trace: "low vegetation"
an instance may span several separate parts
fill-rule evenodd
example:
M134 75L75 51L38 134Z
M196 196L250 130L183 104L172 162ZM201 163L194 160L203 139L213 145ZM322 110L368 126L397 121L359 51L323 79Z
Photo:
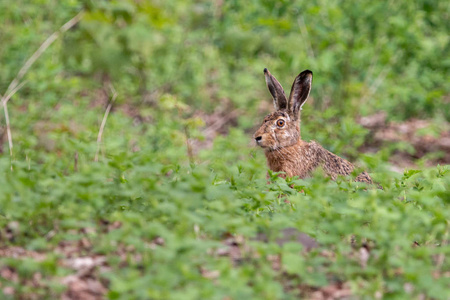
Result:
M9 124L0 117L0 298L11 299L268 299L416 299L449 299L449 267L450 174L446 140L449 130L448 61L444 60L448 51L448 5L426 1L368 2L338 1L320 5L321 1L255 1L244 4L233 1L84 1L44 2L38 1L0 2L0 59L0 92L2 96L25 62L51 34L82 10L82 18L69 30L59 35L22 77L24 84L8 102ZM286 88L301 69L312 69L315 75L311 97L302 112L302 132L304 140L315 139L331 151L352 160L367 171L382 189L342 177L333 182L318 171L309 179L283 178L268 172L263 152L252 145L251 136L263 116L272 109L262 70L268 66ZM417 131L398 136L403 124L417 124ZM372 122L375 113L384 112L381 122ZM306 235L315 240L312 245L304 242Z

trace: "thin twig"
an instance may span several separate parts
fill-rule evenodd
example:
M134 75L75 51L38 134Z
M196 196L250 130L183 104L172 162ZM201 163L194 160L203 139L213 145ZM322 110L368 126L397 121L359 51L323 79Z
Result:
M62 26L59 30L55 32L47 38L33 54L25 63L19 71L17 75L9 85L6 91L1 98L1 104L3 107L5 118L9 148L10 152L11 160L12 163L13 152L13 145L8 111L7 107L7 103L11 98L26 82L19 83L24 76L32 65L51 44L63 33L71 28L80 21L85 11L81 11L74 17ZM12 164L11 165L11 171L12 169Z
M308 48L309 55L315 60L315 56L309 35L305 22L303 16L300 16L297 20L301 33L303 39L306 43Z
M111 83L110 88L112 93L112 97L108 104L108 105L104 114L103 118L99 131L97 139L97 149L94 160L96 162L98 162L98 157L101 145L102 136L106 123L107 118L112 107L113 102L115 101L117 97L117 93Z
M317 63L315 53L313 48L312 43L303 15L300 15L297 20L297 23L299 27L302 39L305 42L308 54L312 59L310 61L314 64L310 67L312 67L318 64ZM318 93L319 99L325 99L324 94L324 92L320 89L315 91ZM326 100L325 103L326 105Z
M378 89L384 81L389 72L392 68L391 66L395 64L397 60L398 56L399 55L394 55L394 57L390 60L389 64L385 65L384 67L378 75L377 77L368 89L365 94L363 94L361 98L360 103L365 103L367 99L376 93Z
M240 111L239 109L236 109L221 118L219 118L212 124L203 130L202 133L205 135L207 135L218 130L231 120L235 118L235 117L239 115Z
M192 147L190 140L190 134L189 130L188 125L185 125L185 136L186 140L187 152L188 158L191 165L194 163L194 157Z
M78 161L79 157L78 152L77 150L74 155L74 171L77 172L78 170Z

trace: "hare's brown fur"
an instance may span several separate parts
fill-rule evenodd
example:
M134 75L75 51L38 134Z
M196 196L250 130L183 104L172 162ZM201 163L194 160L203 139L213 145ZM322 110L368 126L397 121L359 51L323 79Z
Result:
M302 178L309 176L314 169L321 167L328 176L335 180L338 175L349 175L354 171L354 166L346 160L330 152L314 141L308 143L301 140L300 129L300 113L301 107L307 99L311 87L312 77L312 71L306 70L300 73L294 81L288 101L281 86L277 80L265 69L266 82L274 100L276 111L266 116L260 128L255 132L254 137L258 145L265 149L265 153L269 168L275 172L284 172L286 176L290 177L295 176ZM360 182L373 183L370 177L365 171L357 176L355 180Z

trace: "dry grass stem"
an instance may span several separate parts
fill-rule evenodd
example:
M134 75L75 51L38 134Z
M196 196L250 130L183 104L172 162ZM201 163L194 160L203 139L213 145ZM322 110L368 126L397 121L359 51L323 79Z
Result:
M117 93L113 86L111 84L110 87L112 94L111 100L109 102L105 112L103 118L99 131L97 139L97 150L95 156L94 161L97 162L101 146L101 142L103 133L106 123L109 113L112 107L113 102L115 101L117 97Z
M71 28L78 23L81 19L85 11L81 11L74 17L62 26L61 26L59 30L50 35L40 46L33 54L25 63L19 71L17 75L8 87L4 95L6 96L19 85L19 82L34 63L45 51L59 36L61 34L65 32ZM4 100L2 97L2 103Z
M12 148L13 148L11 131L10 126L9 115L6 102L3 105L5 118L7 135L9 145L10 155L12 159ZM13 170L12 163L11 164L11 170Z
M10 153L11 159L13 154L13 145L11 133L10 126L9 116L7 108L7 103L11 97L26 83L24 82L20 83L20 81L24 76L32 65L59 36L59 35L63 33L71 28L80 21L85 11L81 11L74 17L62 26L60 29L49 36L25 63L19 71L17 75L9 85L6 91L1 98L1 103L3 107L4 111L5 119L7 130L7 134Z
M11 90L7 95L6 93L4 97L2 97L2 104L5 105L14 94L25 85L26 81L24 81L18 85L15 86L13 90ZM8 93L8 90L7 91Z

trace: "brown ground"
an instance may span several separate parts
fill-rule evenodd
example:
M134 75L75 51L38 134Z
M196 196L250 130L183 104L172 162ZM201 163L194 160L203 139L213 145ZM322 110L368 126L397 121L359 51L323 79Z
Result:
M394 154L390 161L395 166L399 168L410 167L414 167L416 159L427 157L426 164L430 165L443 164L450 164L450 123L446 122L441 122L438 129L430 120L411 119L404 122L387 122L385 113L381 112L370 116L360 118L358 123L370 130L370 135L366 138L366 142L362 149L365 152L376 152L383 146L391 144L398 144L399 146L394 152ZM404 150L400 145L401 143L411 145L411 151Z

